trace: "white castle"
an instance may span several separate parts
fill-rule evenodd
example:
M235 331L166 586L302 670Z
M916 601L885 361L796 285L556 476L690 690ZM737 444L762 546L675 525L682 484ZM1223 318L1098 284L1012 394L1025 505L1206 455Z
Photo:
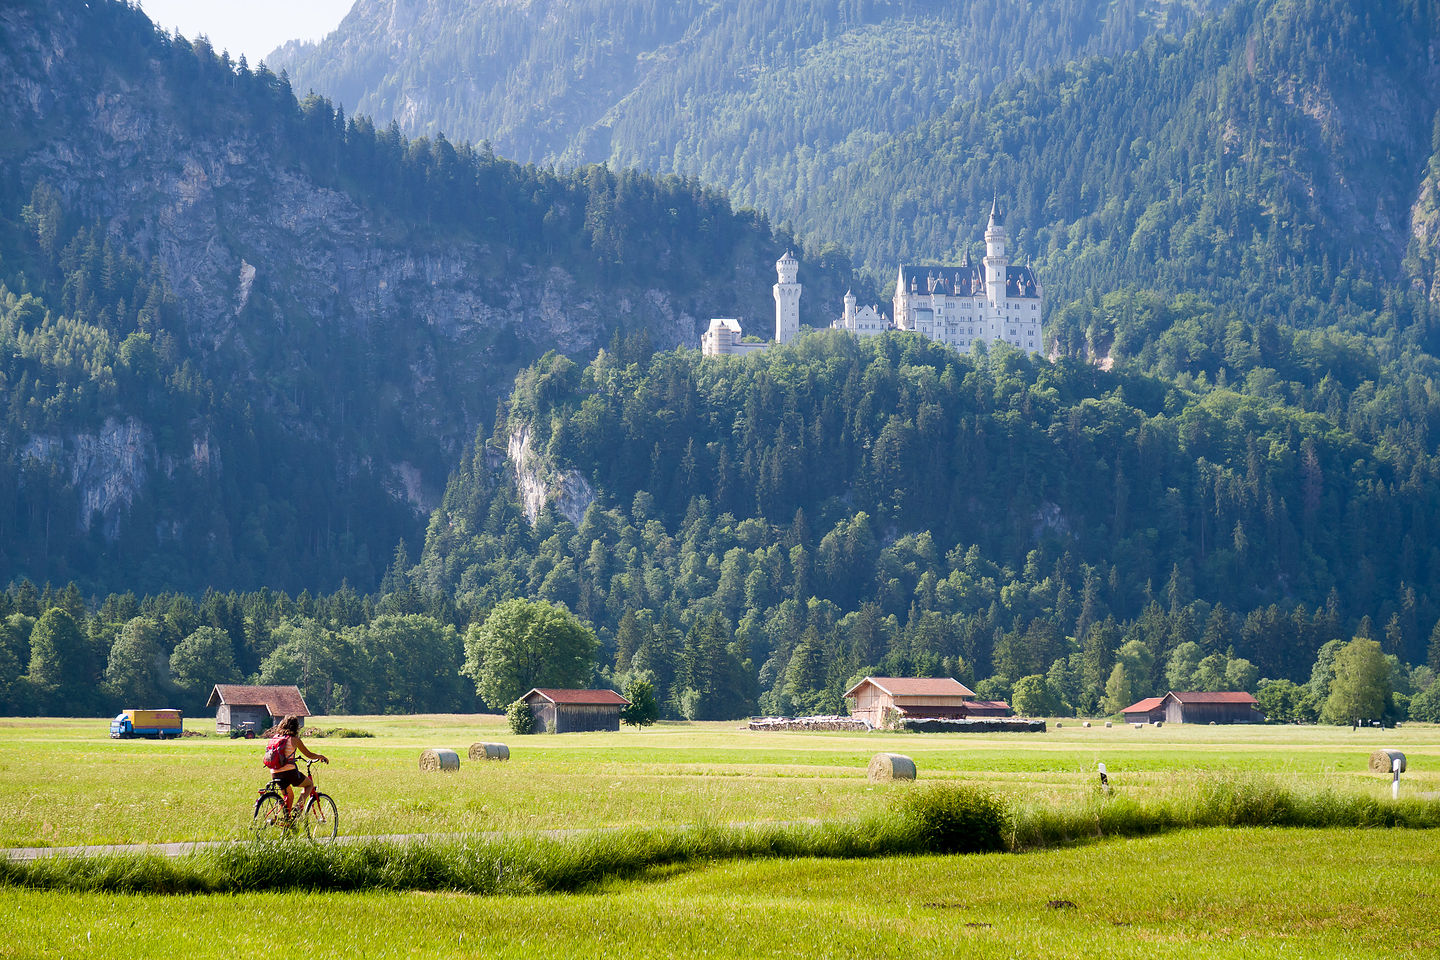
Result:
M803 286L797 282L798 262L789 251L776 263L778 281L772 288L775 305L775 342L783 344L790 342L799 332L799 302ZM701 338L702 354L707 356L744 354L769 347L769 342L744 342L740 320L731 318L714 318Z
M1003 341L1029 353L1042 350L1043 289L1030 266L1010 266L1006 250L1007 236L998 200L994 201L985 235L986 251L982 268L973 264L968 250L962 266L900 266L893 301L894 323L873 305L859 308L852 292L845 295L842 316L831 326L859 335L875 335L890 329L911 331L965 352L975 344ZM801 286L796 280L799 264L788 251L776 264L779 281L772 288L776 305L775 342L788 343L798 333ZM766 348L768 342L743 342L740 322L733 318L712 319L701 343L704 355L742 354Z

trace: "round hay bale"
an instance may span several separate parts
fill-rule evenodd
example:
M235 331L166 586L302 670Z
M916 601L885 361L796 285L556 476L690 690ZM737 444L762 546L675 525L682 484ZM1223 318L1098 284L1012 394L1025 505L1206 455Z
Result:
M1112 726L1112 721L1108 720L1104 723L1105 728L1111 728Z
M1088 728L1092 726L1090 721L1085 721L1081 724L1084 728Z
M476 742L469 747L468 756L470 760L508 760L510 755L508 746L502 743Z
M1406 757L1401 751L1391 748L1385 748L1374 751L1371 755L1369 761L1369 770L1374 773L1383 774L1391 774L1393 762L1398 759L1400 766L1400 772L1406 772Z
M913 760L907 756L888 753L875 754L870 762L867 773L869 779L874 782L887 782L897 780L914 780L916 776L916 768Z
M442 748L429 748L422 752L419 763L419 767L422 772L445 771L459 770L460 759L457 753L453 750Z
M1055 728L1059 729L1063 727L1063 723L1058 721L1055 724Z

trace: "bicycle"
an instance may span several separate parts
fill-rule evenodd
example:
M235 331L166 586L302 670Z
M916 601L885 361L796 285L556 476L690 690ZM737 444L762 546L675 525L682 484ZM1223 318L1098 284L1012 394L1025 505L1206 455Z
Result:
M329 795L316 791L307 800L303 795L296 800L291 810L287 812L284 802L284 785L273 778L266 787L261 788L255 804L251 829L257 839L289 836L302 832L310 840L334 839L338 832L338 808ZM310 777L310 769L316 761L302 757L306 765L306 776Z

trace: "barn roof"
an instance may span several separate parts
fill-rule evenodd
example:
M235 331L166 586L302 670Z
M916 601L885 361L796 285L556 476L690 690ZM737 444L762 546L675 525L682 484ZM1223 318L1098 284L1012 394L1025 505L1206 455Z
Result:
M844 697L851 697L863 686L868 683L892 696L947 696L963 698L974 697L974 692L952 678L906 678L872 677L867 676L846 691Z
M966 706L972 709L984 709L1009 710L1010 706L1008 702L1003 700L974 700L967 702Z
M297 686L258 686L231 684L216 684L207 702L207 707L222 704L234 706L265 706L272 717L283 717L289 715L308 717L310 712Z
M1141 700L1125 708L1120 712L1124 713L1148 712L1160 706L1165 697L1150 697Z
M1246 692L1171 692L1166 696L1173 697L1178 701L1187 704L1259 704L1254 696Z
M615 691L606 689L588 690L541 688L534 688L520 699L527 699L537 694L542 698L558 704L615 705L622 706L629 705L630 701Z

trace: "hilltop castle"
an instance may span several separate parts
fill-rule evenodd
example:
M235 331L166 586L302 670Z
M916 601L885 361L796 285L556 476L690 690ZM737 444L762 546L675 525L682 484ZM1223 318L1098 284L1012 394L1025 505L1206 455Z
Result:
M1043 288L1030 267L1009 265L1004 217L997 200L993 204L985 233L986 253L981 265L974 264L968 251L962 266L899 266L893 302L893 322L872 305L859 309L855 296L847 291L842 316L831 325L858 335L873 335L892 329L912 331L965 352L976 343L1006 342L1029 353L1042 350ZM779 281L772 288L776 305L775 342L787 343L798 333L801 286L796 280L799 264L788 251L776 264ZM732 318L713 319L700 344L705 355L742 354L766 348L767 342L743 342L740 322Z
M783 344L790 342L799 332L799 302L803 286L797 282L798 262L789 251L776 263L778 281L772 288L775 305L775 342ZM740 320L731 318L716 318L711 320L709 328L701 337L702 355L737 355L764 349L770 342L743 342Z

